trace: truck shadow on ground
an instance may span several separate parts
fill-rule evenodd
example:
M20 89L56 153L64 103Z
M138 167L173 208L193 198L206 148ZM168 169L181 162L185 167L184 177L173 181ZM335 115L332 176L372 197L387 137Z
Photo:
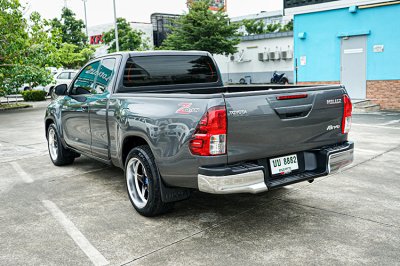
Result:
M257 194L237 194L219 195L204 193L197 191L192 191L190 198L182 201L176 202L172 211L163 215L150 218L154 221L164 222L167 220L174 220L178 219L182 221L186 220L188 221L199 220L195 222L204 225L212 225L220 221L238 216L248 216L252 213L269 209L273 202L282 197L291 190L286 188L281 188ZM121 200L129 203L123 171L118 168L112 167L100 173L94 173L87 176L87 178L94 179L89 182L97 182L101 185L105 185L107 190ZM132 206L130 211L134 217L139 216ZM280 201L280 204L285 204L284 202Z

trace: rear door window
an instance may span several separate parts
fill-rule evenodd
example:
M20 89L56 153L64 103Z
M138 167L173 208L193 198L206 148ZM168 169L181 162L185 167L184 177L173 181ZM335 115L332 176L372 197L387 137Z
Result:
M80 72L71 89L71 94L74 95L90 94L94 87L96 77L98 74L98 70L100 65L100 61L96 61L88 65Z
M96 80L96 84L94 89L93 94L100 94L105 92L106 90L111 91L110 86L111 82L113 79L115 70L116 60L115 58L108 58L103 60Z
M218 76L216 68L211 58L207 56L191 55L178 55L176 56L170 55L164 56L145 56L131 57L127 62L124 72L123 85L126 87L153 86L160 85L190 84L197 83L209 83L218 81Z

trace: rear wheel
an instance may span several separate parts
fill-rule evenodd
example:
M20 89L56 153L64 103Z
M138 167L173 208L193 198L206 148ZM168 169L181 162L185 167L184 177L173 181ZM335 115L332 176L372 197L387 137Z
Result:
M284 77L283 79L282 77L282 84L286 84L285 85L289 84L289 83L288 79Z
M149 147L144 145L135 148L130 151L127 158L125 166L125 174L127 185L127 190L130 201L134 207L141 215L151 217L167 212L173 207L173 203L165 203L162 201L160 184L161 180L155 162L154 157Z
M63 146L59 137L55 124L51 124L48 129L47 134L48 148L50 157L54 165L59 166L71 164L73 163L75 158L77 154L63 147Z

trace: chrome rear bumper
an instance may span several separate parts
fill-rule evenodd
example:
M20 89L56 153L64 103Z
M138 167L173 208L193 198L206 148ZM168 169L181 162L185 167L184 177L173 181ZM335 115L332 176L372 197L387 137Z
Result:
M247 193L253 193L253 194L269 190L268 189L264 180L264 172L260 170L238 174L222 176L208 176L200 174L198 176L198 186L200 191L215 194Z
M341 169L348 165L352 163L354 159L354 148L353 148L331 154L329 155L328 164L328 172L329 174L337 172Z
M354 152L354 144L351 142L347 142L340 146L335 146L324 149L315 150L314 152L319 154L322 162L320 167L314 171L306 171L302 173L284 176L280 178L272 180L268 180L268 173L265 174L265 167L253 164L246 164L214 168L199 168L198 181L198 189L203 192L215 194L250 193L259 193L270 189L279 187L303 181L311 180L319 177L334 173L353 162Z

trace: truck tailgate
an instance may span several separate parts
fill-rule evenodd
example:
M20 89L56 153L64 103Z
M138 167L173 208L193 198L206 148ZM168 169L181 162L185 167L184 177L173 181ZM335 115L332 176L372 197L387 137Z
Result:
M228 157L228 163L262 159L274 157L339 143L346 141L347 134L341 134L341 125L343 113L343 97L345 90L340 86L300 88L293 90L269 90L253 92L224 93L228 117L227 147Z

